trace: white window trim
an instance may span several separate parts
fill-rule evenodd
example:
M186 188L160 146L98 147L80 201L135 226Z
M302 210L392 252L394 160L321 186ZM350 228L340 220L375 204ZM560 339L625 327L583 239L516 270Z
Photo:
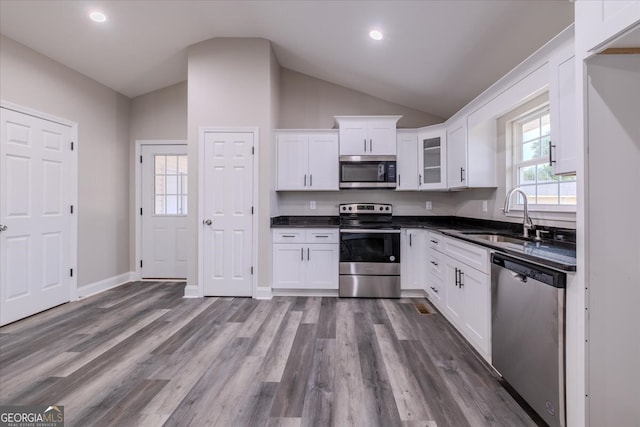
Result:
M525 113L518 116L507 122L507 128L505 133L506 141L507 167L506 180L507 188L512 188L518 186L517 165L521 165L527 163L519 161L519 155L514 146L514 124L523 118L537 111L544 109L549 109L550 104L547 102L537 106ZM575 222L577 205L548 205L528 204L528 211L537 213L531 218L535 219L559 221L566 221ZM506 217L522 217L524 206L514 203L511 210L515 213L506 213ZM531 161L531 164L538 164L538 163Z

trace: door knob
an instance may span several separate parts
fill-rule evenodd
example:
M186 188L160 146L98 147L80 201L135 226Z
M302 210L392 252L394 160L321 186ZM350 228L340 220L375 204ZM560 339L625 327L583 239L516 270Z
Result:
M5 225L0 225L0 232L7 231L8 227Z
M203 225L204 224L209 226L210 225L212 225L212 221L213 220L207 219L203 221Z

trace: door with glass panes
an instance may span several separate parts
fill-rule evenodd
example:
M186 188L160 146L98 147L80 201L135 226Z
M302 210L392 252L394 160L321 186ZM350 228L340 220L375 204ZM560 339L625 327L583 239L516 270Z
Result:
M443 125L436 125L421 130L418 136L418 181L420 190L439 189L446 189L446 131Z
M142 249L141 264L142 278L151 279L186 279L187 253L188 249L187 216L188 212L187 197L187 145L142 145Z

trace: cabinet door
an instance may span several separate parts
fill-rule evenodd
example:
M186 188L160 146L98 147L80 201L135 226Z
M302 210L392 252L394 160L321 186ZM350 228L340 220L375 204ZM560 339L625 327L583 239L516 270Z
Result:
M445 255L444 266L445 307L445 313L449 320L460 329L464 324L463 318L464 314L464 290L459 285L459 276L460 266L458 262Z
M461 282L464 295L464 326L463 335L469 339L474 346L489 361L490 349L490 294L489 275L485 274L467 266L462 266Z
M313 190L339 190L339 173L338 134L310 134L308 140L308 189Z
M396 191L418 190L418 144L417 135L414 133L397 132L397 184Z
M580 1L575 3L576 29L576 37L583 49L595 53L601 50L604 44L637 24L640 19L640 1L636 0L592 0L590 1Z
M422 290L425 286L425 261L424 257L425 251L425 231L421 229L405 229L401 236L401 266L402 270L401 275L401 288L414 290L418 289Z
M421 190L446 188L446 145L445 143L446 133L443 127L439 126L429 130L423 130L418 136L418 159L419 187Z
M279 134L277 137L277 190L303 190L307 187L308 153L308 137L303 134Z
M300 289L305 288L305 272L306 262L302 259L306 256L303 246L298 244L273 244L273 288L283 288Z
M467 130L466 117L452 124L447 130L447 180L448 188L462 188L468 186L467 181Z
M366 154L375 155L396 155L397 150L396 145L396 128L395 121L386 120L376 121L378 120L373 120L368 123L368 133L367 150Z
M310 244L305 248L306 270L306 288L311 289L338 289L339 245L335 244Z
M571 43L550 57L549 66L551 72L549 89L551 124L551 149L549 153L551 166L554 174L566 174L575 173L577 168L576 113L576 93L574 44Z
M339 155L361 155L370 154L367 126L367 122L364 120L342 120L339 124Z

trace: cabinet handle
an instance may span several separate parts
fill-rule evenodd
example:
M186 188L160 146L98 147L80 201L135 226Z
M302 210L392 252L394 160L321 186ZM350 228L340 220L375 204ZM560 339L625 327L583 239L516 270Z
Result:
M460 272L460 281L459 286L461 289L464 285L464 281L463 280L464 276L464 272L462 270L458 271Z
M312 185L312 174L310 174L309 177L309 187L312 187L313 183Z
M436 244L436 245L440 243L436 240L431 239L431 241L430 239L431 243Z
M402 175L398 174L398 187L401 187L401 176Z
M455 268L455 283L456 287L459 287L459 279L458 272L459 272L458 268Z
M307 248L307 260L310 261L310 248Z
M370 139L370 150L368 151L372 152L372 139Z
M304 187L308 186L307 185L307 176L305 173L304 178Z
M464 182L465 180L464 171L465 173L465 168L461 167L460 170L460 178L461 182Z
M294 235L283 235L280 237L287 238L293 238L296 236Z
M366 154L367 149L366 138L364 140L364 151Z
M409 241L410 239L409 244L411 248L412 245L412 235L413 234L409 233Z
M419 180L418 185L422 185L422 176L423 175L419 174Z
M304 248L301 248L301 261L304 261Z
M553 162L554 163L557 161L553 160L552 153L552 149L556 147L556 145L553 145L551 140L548 142L549 146L549 166L553 166Z
M330 236L326 235L317 235L314 237L319 238L327 238Z
M438 266L439 264L438 263L434 261L430 261L432 265L433 263L434 266Z
M438 293L439 291L438 289L434 287L430 287L433 291L434 293Z

